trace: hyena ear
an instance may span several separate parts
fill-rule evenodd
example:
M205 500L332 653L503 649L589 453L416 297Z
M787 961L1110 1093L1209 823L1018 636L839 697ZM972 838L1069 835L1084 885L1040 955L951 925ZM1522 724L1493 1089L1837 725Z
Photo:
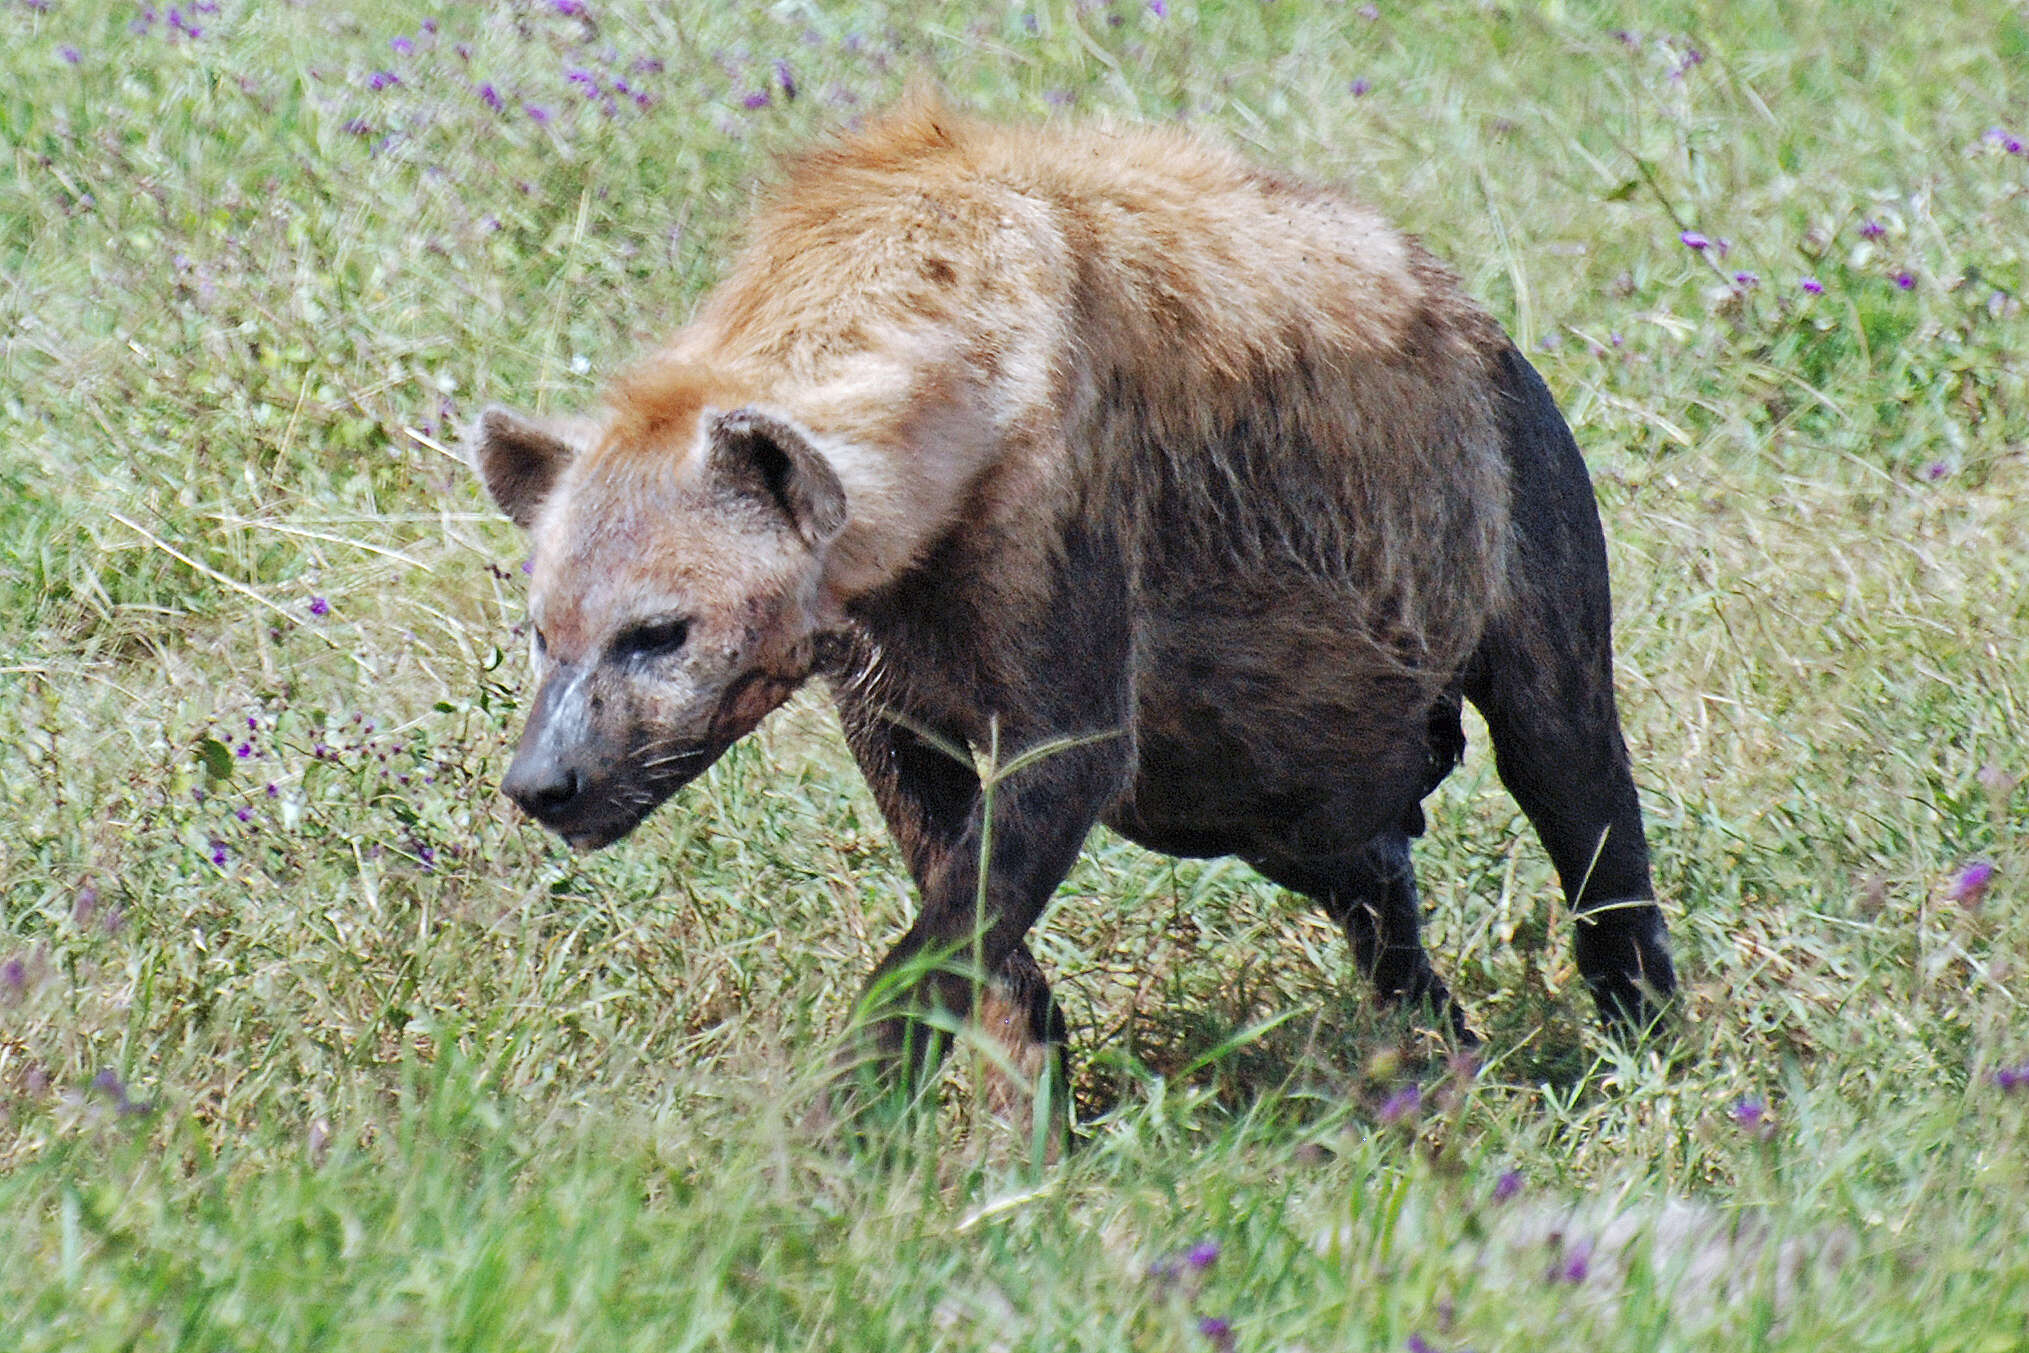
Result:
M495 405L484 410L466 438L466 454L498 506L521 527L528 529L560 473L590 440L588 426L577 420L532 420Z
M721 482L743 494L764 499L784 514L811 549L820 548L837 536L848 520L845 490L828 460L813 444L809 435L786 420L749 407L709 417L708 426L711 470Z

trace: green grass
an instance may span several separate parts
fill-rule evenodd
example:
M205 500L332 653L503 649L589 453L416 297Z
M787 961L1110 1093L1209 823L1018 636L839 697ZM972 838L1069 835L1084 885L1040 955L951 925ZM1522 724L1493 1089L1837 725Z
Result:
M2029 1097L1990 1076L2029 1061L2029 318L2029 161L1984 134L2029 135L2029 20L2013 5L1543 5L1170 2L697 6L590 0L591 24L538 5L185 5L195 41L126 3L0 4L0 964L0 1349L1213 1349L1200 1318L1230 1318L1241 1349L1968 1349L2029 1347ZM1369 1010L1327 923L1233 863L1175 864L1098 835L1035 941L1072 1018L1088 1146L1037 1166L962 1093L885 1165L840 1156L803 1119L854 991L910 913L912 892L820 701L803 698L616 850L578 859L513 817L494 790L528 690L518 639L521 546L454 459L456 428L487 399L563 410L685 314L717 272L774 154L894 95L918 67L993 115L1183 118L1379 203L1454 262L1540 364L1588 449L1613 547L1623 706L1686 985L1685 1023L1667 1053L1618 1050L1593 1027L1546 862L1478 745L1438 797L1419 853L1434 952L1488 1039L1488 1065L1462 1080L1415 1027ZM1811 1280L1778 1283L1778 1244L1730 1251L1730 1288L1672 1297L1677 1261L1642 1249L1671 1198L1768 1227ZM1622 1275L1572 1283L1544 1221L1571 1207L1634 1218L1644 1239ZM1148 1274L1202 1237L1222 1248L1203 1273ZM1976 906L1949 895L1971 859L1997 866ZM629 82L609 117L566 77ZM1379 1106L1414 1079L1423 1109L1389 1124ZM1743 1098L1769 1105L1770 1131L1734 1121Z

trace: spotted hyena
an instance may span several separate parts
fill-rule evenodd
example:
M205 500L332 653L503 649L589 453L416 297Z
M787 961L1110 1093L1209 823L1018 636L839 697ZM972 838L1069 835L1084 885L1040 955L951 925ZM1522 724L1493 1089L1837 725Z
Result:
M874 1026L878 1056L903 1059L927 1006L974 1014L1030 1068L1062 1063L1063 1022L1025 937L1097 822L1162 853L1241 857L1268 878L1313 898L1344 927L1358 964L1387 1001L1430 1003L1467 1039L1464 1018L1422 950L1410 851L1426 797L1462 754L1461 701L1485 715L1501 777L1539 831L1576 913L1577 962L1607 1020L1642 1025L1675 986L1612 686L1607 558L1586 467L1543 381L1422 245L1350 198L1172 129L998 127L919 100L795 160L697 319L610 386L597 417L564 425L489 409L473 431L472 455L495 501L530 533L540 689L503 788L526 811L581 850L614 843L813 675L827 678L847 737L923 896L920 914L874 975L910 975ZM980 881L986 795L969 752L1015 752L1062 744L996 785L987 879ZM930 950L976 955L981 972L911 962Z

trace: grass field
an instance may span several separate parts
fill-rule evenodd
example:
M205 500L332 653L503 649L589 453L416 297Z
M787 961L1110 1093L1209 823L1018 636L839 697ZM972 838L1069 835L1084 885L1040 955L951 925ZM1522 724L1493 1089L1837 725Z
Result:
M2029 1343L2029 153L2029 12L2019 5L1741 4L883 3L168 4L0 2L0 1339L2 1350L1355 1349L2022 1349ZM1587 447L1612 545L1623 704L1687 996L1665 1047L1628 1052L1593 1026L1546 860L1477 743L1418 845L1433 953L1488 1039L1485 1066L1466 1075L1413 1024L1369 1009L1325 920L1233 863L1178 864L1097 835L1036 938L1071 1018L1088 1144L1061 1164L1034 1164L957 1089L942 1120L883 1165L846 1158L800 1124L854 991L909 915L913 894L820 699L806 695L616 849L581 859L514 817L495 789L526 696L519 542L455 458L457 429L488 399L563 411L685 314L714 277L775 154L887 100L925 68L963 102L1011 119L1103 114L1188 121L1380 204L1455 264L1541 367Z

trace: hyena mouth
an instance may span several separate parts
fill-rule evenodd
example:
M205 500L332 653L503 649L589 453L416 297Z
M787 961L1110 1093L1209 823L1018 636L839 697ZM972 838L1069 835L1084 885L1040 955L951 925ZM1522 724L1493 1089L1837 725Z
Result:
M728 743L714 742L685 748L652 748L625 761L562 810L538 814L538 819L577 852L597 851L624 838L675 792L703 773L729 747Z
M627 835L667 799L707 771L731 745L731 740L715 740L687 747L654 746L634 757L621 773L594 821L562 831L567 843L577 850L592 851L610 845Z

